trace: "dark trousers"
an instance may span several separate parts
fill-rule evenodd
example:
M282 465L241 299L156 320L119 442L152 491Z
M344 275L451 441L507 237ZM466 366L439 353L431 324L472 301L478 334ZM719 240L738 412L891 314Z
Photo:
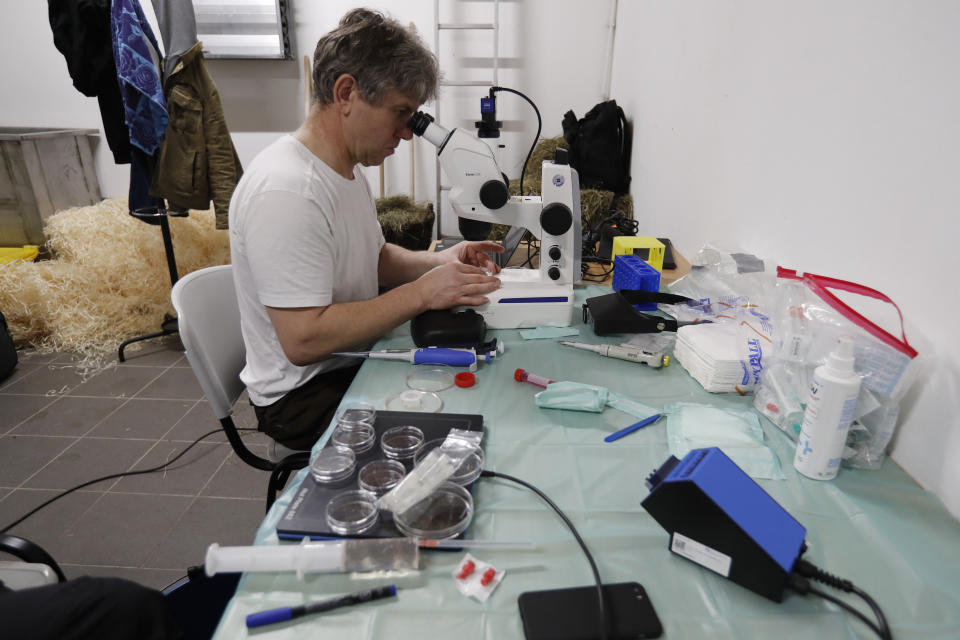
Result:
M0 585L0 635L7 640L74 640L87 639L110 640L166 640L183 638L182 632L173 620L164 597L160 592L129 581L116 578L81 577L66 582L15 591L6 590Z
M310 449L328 427L342 398L359 370L358 366L343 368L319 374L300 387L291 391L273 404L263 407L253 405L258 421L258 428L279 443L290 448L303 450Z

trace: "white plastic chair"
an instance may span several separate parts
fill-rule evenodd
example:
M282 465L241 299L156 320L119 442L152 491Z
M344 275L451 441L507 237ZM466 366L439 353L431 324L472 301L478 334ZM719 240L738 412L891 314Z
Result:
M180 338L185 348L186 356L210 406L221 425L234 451L241 460L258 469L273 472L268 489L268 510L272 503L276 489L285 483L290 469L304 467L307 460L306 454L295 454L278 461L262 458L249 449L243 441L232 418L232 409L245 387L239 376L245 364L245 349L242 337L240 316L232 273L231 264L197 270L179 279L171 291L171 299L178 316Z

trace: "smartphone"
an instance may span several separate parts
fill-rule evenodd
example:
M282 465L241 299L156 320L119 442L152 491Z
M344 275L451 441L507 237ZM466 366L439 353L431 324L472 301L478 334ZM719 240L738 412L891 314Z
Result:
M579 587L531 592L520 594L518 602L526 640L592 640L601 638L598 596L596 586ZM611 640L631 640L641 638L659 638L662 633L662 626L644 589L637 581L603 585L605 610L607 622L607 637Z

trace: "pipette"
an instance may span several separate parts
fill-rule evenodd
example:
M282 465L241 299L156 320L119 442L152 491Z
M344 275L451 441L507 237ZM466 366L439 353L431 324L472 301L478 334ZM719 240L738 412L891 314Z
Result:
M497 355L503 353L504 349L502 341L498 341L496 349L479 354L473 349L463 349L432 347L409 349L391 349L376 351L336 352L331 355L347 357L356 357L376 359L400 360L416 364L446 365L456 367L465 367L475 372L478 360L488 362Z
M646 364L651 367L657 368L669 365L669 357L662 352L651 352L638 347L626 345L592 344L572 341L558 340L560 344L583 350L595 352L603 356Z
M527 382L539 387L546 388L548 384L554 382L553 380L534 374L528 372L523 369L517 368L514 373L514 379L519 382Z

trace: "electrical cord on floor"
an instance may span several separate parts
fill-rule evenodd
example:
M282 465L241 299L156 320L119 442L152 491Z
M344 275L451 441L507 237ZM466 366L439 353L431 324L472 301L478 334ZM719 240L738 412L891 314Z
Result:
M513 482L533 491L553 509L569 529L584 553L589 563L595 580L598 597L598 605L600 617L600 632L602 640L607 640L607 619L601 580L596 563L584 541L571 521L559 507L543 492L531 484L518 478L498 472L483 470L480 477L493 477Z
M73 492L93 484L107 480L122 477L156 472L164 469L175 462L184 455L193 447L205 438L222 430L218 428L200 436L176 456L162 465L148 469L123 472L100 477L75 486L56 495L44 502L2 529L0 529L0 533L5 533L47 506ZM251 428L241 428L237 431L252 431L257 429Z
M848 580L834 576L820 569L811 563L801 559L797 561L792 572L788 577L787 587L802 595L811 594L816 595L837 605L855 615L862 621L883 640L892 640L892 634L886 619L878 604L866 593L854 585ZM870 607L877 619L877 623L872 622L867 616L847 603L835 597L812 586L811 580L818 581L845 592L853 593L865 601Z

